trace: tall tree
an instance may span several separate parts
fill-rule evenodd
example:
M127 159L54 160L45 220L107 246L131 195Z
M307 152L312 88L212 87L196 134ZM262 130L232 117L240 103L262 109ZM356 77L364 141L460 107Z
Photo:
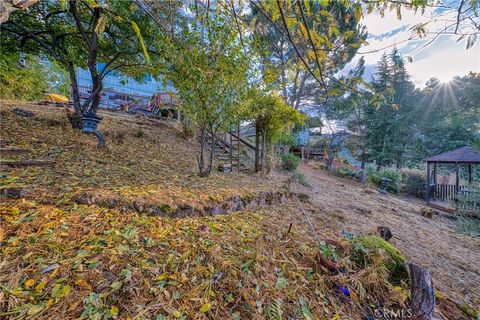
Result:
M72 122L79 128L79 118L90 111L96 112L100 103L103 86L103 79L108 72L116 70L135 76L147 72L148 49L144 41L145 36L152 37L158 34L149 19L145 19L143 11L139 10L128 1L96 1L74 0L70 1L41 1L24 10L13 12L7 22L1 25L1 42L11 51L20 50L34 54L43 54L56 61L68 71L70 76L73 102L77 117L77 121ZM92 79L93 88L90 96L81 105L79 90L76 75L76 66L88 68ZM104 63L102 69L97 68L99 61Z

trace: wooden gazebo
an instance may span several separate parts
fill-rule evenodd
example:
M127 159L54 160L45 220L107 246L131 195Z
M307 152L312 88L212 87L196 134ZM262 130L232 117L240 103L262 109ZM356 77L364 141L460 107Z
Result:
M450 151L425 159L427 171L427 197L426 195L427 204L431 204L432 198L436 201L444 202L453 201L455 200L458 193L464 191L466 186L460 184L460 167L465 165L468 169L468 182L472 184L473 180L472 170L474 165L480 164L480 153L471 147L469 145L455 150ZM450 164L455 166L455 184L437 184L437 178L438 166L441 164Z

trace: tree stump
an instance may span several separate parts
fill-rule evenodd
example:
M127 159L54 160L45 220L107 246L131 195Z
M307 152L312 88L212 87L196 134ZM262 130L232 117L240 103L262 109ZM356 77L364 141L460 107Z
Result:
M421 320L431 320L433 315L435 304L435 298L431 275L429 271L420 266L413 264L409 264L410 275L411 279L411 295L410 306L412 313L412 319Z

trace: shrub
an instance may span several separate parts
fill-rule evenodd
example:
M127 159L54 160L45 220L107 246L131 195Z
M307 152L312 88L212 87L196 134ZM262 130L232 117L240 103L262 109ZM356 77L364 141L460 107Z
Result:
M377 186L381 186L383 177L391 180L386 190L395 193L399 193L399 184L401 180L401 176L400 172L395 169L388 168L378 171L374 171L372 167L368 167L368 181L373 184Z
M294 181L295 181L302 185L307 186L308 186L308 183L307 183L304 175L296 170L293 173L292 177Z
M285 170L293 172L294 171L298 168L301 159L298 157L292 154L285 154L281 156L282 164L282 165Z
M402 182L401 191L410 195L418 197L425 197L426 191L426 177L425 172L421 170L411 169L403 169L401 173L402 178Z
M348 168L340 167L340 168L336 170L336 173L341 176L343 177L347 177L355 179L359 179L360 175L360 173L354 170Z
M389 272L389 281L393 284L397 284L408 279L408 272L404 258L398 249L380 237L374 236L364 236L357 239L358 243L355 248L354 261L361 266L365 267L369 265L375 265L375 262L379 262L381 261Z

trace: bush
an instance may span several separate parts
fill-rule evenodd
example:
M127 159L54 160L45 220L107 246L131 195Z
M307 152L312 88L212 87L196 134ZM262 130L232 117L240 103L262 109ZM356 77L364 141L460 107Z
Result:
M341 176L343 177L347 177L355 179L359 179L360 177L360 173L354 170L348 168L340 167L340 168L336 170L336 173Z
M395 193L399 193L399 185L401 180L401 176L400 172L395 169L388 168L378 171L374 171L372 167L368 167L368 181L376 186L381 186L383 177L391 180L386 190Z
M304 186L308 186L308 183L307 183L304 175L296 170L293 172L292 179L295 181Z
M298 168L301 159L298 157L292 154L285 154L281 156L282 164L282 165L285 170L293 172L294 171Z
M425 172L421 170L411 169L403 169L401 173L402 179L402 184L401 191L407 194L418 197L424 198L426 194L426 177Z

